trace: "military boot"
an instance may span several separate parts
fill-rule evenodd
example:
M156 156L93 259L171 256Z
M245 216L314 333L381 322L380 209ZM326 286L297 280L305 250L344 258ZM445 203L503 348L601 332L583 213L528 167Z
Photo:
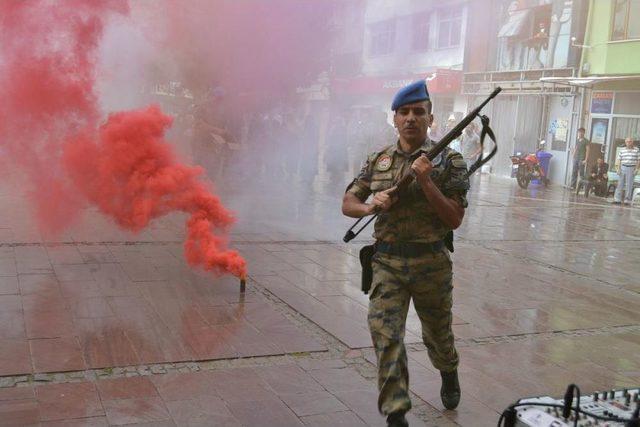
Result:
M387 426L390 427L407 427L409 426L408 422L405 417L405 414L402 412L396 412L398 413L393 413L387 416Z
M450 372L441 372L442 381L442 385L440 393L442 402L445 408L449 410L455 409L458 405L460 400L461 392L457 374L457 370Z

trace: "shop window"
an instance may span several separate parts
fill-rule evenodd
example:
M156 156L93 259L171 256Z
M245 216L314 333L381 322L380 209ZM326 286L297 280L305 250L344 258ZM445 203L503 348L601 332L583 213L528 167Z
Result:
M371 36L370 47L370 56L376 56L387 55L393 53L395 44L396 22L394 18L389 20L383 21L370 25L369 28Z
M549 33L551 23L552 5L548 4L529 8L519 9L510 8L502 17L501 26L498 32L499 43L498 56L498 69L505 70L544 68L547 56L540 51L548 49Z
M413 16L412 29L413 29L412 40L412 50L416 52L426 52L429 48L429 43L430 21L431 17L429 13L421 13Z
M446 9L442 9L438 11L438 39L437 44L438 48L448 48L460 46L462 26L462 7L457 7Z
M624 141L628 137L632 138L636 147L640 146L640 118L622 118L618 117L613 119L612 147L609 151L609 157L608 161L611 169L613 169L619 149L625 145Z
M614 114L640 115L640 92L616 92L615 97L614 110Z
M550 133L552 138L551 145L551 150L558 151L566 151L567 147L569 127L569 120L565 118L559 118L552 121L550 125Z
M640 38L640 0L614 0L614 10L612 27L611 40L623 40Z

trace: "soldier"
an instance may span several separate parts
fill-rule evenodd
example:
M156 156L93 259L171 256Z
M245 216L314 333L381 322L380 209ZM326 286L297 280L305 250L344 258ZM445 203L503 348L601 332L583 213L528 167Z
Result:
M370 155L357 178L349 185L343 199L342 210L345 215L356 218L379 213L375 226L376 252L373 258L373 281L370 296L368 322L377 358L379 395L378 406L390 426L407 426L405 414L410 408L407 357L403 341L409 303L412 298L422 325L422 334L431 362L442 374L441 398L446 409L456 409L460 398L460 389L457 374L458 358L452 331L452 265L445 241L446 236L460 225L467 205L466 194L469 187L466 164L461 155L447 148L433 162L425 155L435 143L427 138L427 130L432 121L431 104L425 82L419 81L400 90L393 100L394 124L399 134L399 141ZM405 194L393 194L394 185L411 168L415 177ZM373 197L370 203L365 202L372 193Z

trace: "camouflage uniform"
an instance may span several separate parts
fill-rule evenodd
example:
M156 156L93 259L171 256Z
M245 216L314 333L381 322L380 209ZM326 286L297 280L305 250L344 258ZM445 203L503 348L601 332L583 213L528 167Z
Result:
M396 412L404 412L410 410L407 357L403 341L409 303L412 298L422 325L422 336L432 363L439 371L450 372L457 368L458 359L451 327L452 319L452 266L448 250L440 244L450 229L442 223L424 195L418 183L414 181L393 207L388 212L380 214L376 222L374 236L378 242L409 244L415 243L432 244L434 249L418 256L408 257L377 252L373 259L373 280L370 298L368 321L378 362L379 411L386 415ZM428 140L421 148L412 154L404 153L395 145L370 155L360 173L347 190L364 202L371 194L391 188L411 166L413 162L420 154L428 152L434 143ZM466 194L469 187L466 165L461 154L446 148L433 162L434 170L431 177L445 196L458 200L463 207L467 207Z

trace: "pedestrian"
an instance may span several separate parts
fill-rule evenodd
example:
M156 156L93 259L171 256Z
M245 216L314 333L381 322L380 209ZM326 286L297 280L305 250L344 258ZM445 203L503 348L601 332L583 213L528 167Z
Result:
M577 130L577 138L576 143L572 149L573 163L572 173L571 190L576 188L578 176L584 176L584 167L589 154L589 147L590 141L585 138L585 129L582 127Z
M194 111L193 115L194 119L194 130L193 134L194 140L194 151L197 161L204 167L207 172L209 177L215 181L223 177L224 170L228 153L228 143L234 141L234 137L228 130L228 123L224 101L224 92L222 88L216 87L206 93L202 102L194 106Z
M449 132L456 126L457 122L456 118L454 113L451 113L447 121L445 132L445 134ZM450 147L451 149L456 151L460 153L462 152L461 143L461 138L459 137L457 138L451 142Z
M461 155L447 148L431 162L426 154L436 143L427 138L427 130L432 121L432 108L425 82L419 81L400 90L394 98L391 108L394 112L394 124L399 134L399 141L389 141L389 145L370 155L361 171L347 189L342 204L343 214L356 218L379 213L375 226L376 252L372 261L373 273L368 313L368 323L377 359L379 396L378 407L390 426L407 426L405 414L411 407L406 349L404 345L405 323L411 299L421 322L423 340L432 364L441 372L442 384L440 392L444 406L448 409L456 408L460 399L460 388L457 374L458 358L452 331L452 265L445 238L461 224L467 204L466 195L469 185L466 165ZM394 183L410 169L416 178L399 197L394 194ZM367 203L370 194L374 198Z
M461 138L461 153L463 157L467 164L467 166L469 169L472 165L478 158L482 150L480 142L480 137L476 131L475 123L471 123L465 129Z
M618 182L614 197L613 204L621 204L624 195L624 203L629 205L632 201L632 198L635 174L640 166L640 150L635 146L632 137L627 137L625 140L625 147L621 148L619 151L616 163L617 168L617 172L619 176Z
M330 125L327 144L326 145L327 149L325 159L327 170L331 174L331 179L337 182L345 179L344 175L347 171L348 167L347 136L347 126L344 113L340 114L336 114Z
M431 140L437 142L444 136L444 133L442 132L438 122L434 119L428 131L428 135L430 139Z
M302 134L302 141L301 176L302 180L307 182L312 183L318 172L318 154L319 132L319 125L318 120L315 114L311 113L305 117Z
M592 166L586 186L585 191L585 197L588 197L590 190L593 189L595 195L600 197L607 196L608 178L608 169L609 167L602 157L598 157L596 164Z

